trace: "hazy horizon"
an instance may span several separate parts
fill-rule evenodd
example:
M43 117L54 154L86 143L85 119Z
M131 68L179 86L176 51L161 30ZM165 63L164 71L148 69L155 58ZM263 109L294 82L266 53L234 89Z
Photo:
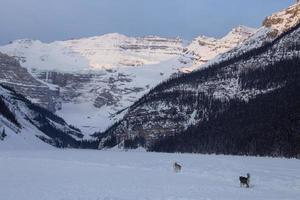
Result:
M87 1L81 0L54 0L50 1L32 0L1 0L0 15L1 32L0 33L0 44L3 45L13 40L27 38L40 40L44 42L51 42L57 40L66 40L72 38L77 38L95 36L111 33L118 33L130 36L135 36L156 35L164 37L180 37L186 40L190 40L197 36L202 35L214 37L221 37L225 35L233 28L240 25L256 28L260 26L264 18L272 13L280 10L292 4L296 0L253 0L249 1L233 0L189 0L189 4L184 0L154 0L150 1L146 0L91 0Z

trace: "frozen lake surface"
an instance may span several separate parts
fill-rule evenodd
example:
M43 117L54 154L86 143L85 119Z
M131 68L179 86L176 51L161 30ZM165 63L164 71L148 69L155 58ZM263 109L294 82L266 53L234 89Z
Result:
M252 200L267 200L300 199L300 160L292 159L261 158L251 157L181 154L172 154L137 152L96 151L84 150L48 150L26 151L0 151L0 199L7 200L220 200L231 200L235 199ZM249 189L240 187L238 178L241 174L245 176L248 171L251 175L251 185ZM182 173L173 173L172 165L176 161L183 165Z

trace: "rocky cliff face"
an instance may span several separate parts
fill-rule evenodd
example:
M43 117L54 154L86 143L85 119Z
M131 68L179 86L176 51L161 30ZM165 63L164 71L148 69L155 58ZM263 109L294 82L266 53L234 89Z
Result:
M0 82L3 84L11 87L18 92L22 94L27 96L30 100L36 103L49 110L54 111L58 108L59 104L59 92L58 88L51 88L47 85L36 79L28 72L26 68L21 67L19 62L15 59L4 54L0 53Z
M214 61L207 67L189 74L179 76L168 80L159 85L130 107L126 115L117 123L110 128L102 135L98 135L101 139L100 148L112 146L117 144L124 148L136 147L140 145L150 149L162 139L183 134L190 127L196 126L215 118L226 112L233 102L242 102L246 103L255 99L259 96L273 92L278 91L286 86L294 83L299 77L299 72L297 64L299 59L299 44L294 41L299 41L300 37L300 31L299 24L291 27L273 40L269 38L268 33L273 30L263 28L245 42L245 46L241 45L231 51L220 56L218 62ZM261 39L253 44L254 38ZM223 138L227 140L227 136L220 133ZM248 138L241 138L242 142ZM211 148L214 153L217 149ZM280 144L275 142L275 146ZM295 64L287 64L290 62ZM269 135L270 139L273 135Z

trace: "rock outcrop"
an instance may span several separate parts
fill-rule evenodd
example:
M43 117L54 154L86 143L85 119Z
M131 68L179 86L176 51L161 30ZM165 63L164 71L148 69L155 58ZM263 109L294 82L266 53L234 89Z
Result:
M269 36L275 38L279 35L285 32L290 28L295 26L296 25L300 22L300 5L298 1L297 3L282 11L274 14L268 17L264 20L263 25L264 26L271 29L272 30L269 34Z

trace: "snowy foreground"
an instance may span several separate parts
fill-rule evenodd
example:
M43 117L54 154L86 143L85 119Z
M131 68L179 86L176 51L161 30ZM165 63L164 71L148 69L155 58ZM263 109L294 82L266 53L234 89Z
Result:
M42 150L38 151L0 151L0 199L7 200L133 200L182 200L235 199L252 200L257 199L268 200L299 199L300 193L300 160L296 160L230 156L178 154L167 154L136 152L122 152L75 150ZM252 180L250 189L240 188L238 177L247 173L251 172ZM176 175L171 168L174 161L181 163L184 170Z

